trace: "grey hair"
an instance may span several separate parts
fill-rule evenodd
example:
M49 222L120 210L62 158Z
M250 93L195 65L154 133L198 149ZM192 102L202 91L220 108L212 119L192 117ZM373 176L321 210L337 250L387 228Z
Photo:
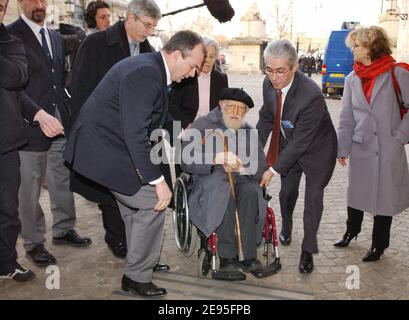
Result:
M216 52L216 56L217 60L219 58L220 50L218 43L213 37L207 36L202 36L203 42L203 43L205 46L206 47L211 46L215 48Z
M130 12L137 16L146 16L152 18L156 20L160 19L162 16L161 11L159 7L154 0L133 0L129 3L128 8L128 12Z
M296 50L289 40L282 39L281 40L277 40L272 42L268 44L264 51L264 60L266 64L266 62L268 57L281 58L286 58L288 59L288 63L290 67L293 67L298 64L298 56Z

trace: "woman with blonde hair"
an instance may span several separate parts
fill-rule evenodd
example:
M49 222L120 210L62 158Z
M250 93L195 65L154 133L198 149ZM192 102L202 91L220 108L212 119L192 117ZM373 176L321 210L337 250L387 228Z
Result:
M409 108L409 65L400 63L398 66L391 54L391 42L385 31L381 27L373 26L351 31L345 42L352 49L354 56L354 70L346 77L343 100L343 106L341 110L338 131L338 160L342 167L349 165L349 178L347 202L348 206L347 228L343 238L333 245L337 247L346 247L352 239L356 238L361 229L364 212L370 213L374 218L372 237L372 244L363 261L378 261L389 244L392 217L409 207L409 174L404 144L409 141L409 114L401 117L399 104L393 82L394 76L400 88L402 101L405 108Z

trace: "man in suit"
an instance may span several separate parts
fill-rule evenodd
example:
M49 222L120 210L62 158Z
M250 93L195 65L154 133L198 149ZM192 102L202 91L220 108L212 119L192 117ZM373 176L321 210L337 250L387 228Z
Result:
M27 80L28 74L27 61L25 56L24 47L20 40L8 34L7 30L2 22L8 5L8 0L0 0L0 111L1 115L0 120L0 279L12 279L19 282L27 282L35 279L35 274L31 271L21 266L17 261L16 243L21 226L18 216L18 191L20 183L20 164L18 152L18 148L26 144L27 140L24 134L23 123L23 118L17 100L18 90L24 85ZM35 115L26 115L26 117L32 119Z
M53 217L53 245L65 244L77 247L91 245L91 239L79 237L74 228L76 218L73 194L69 190L69 170L65 167L62 152L65 146L65 138L62 134L67 133L69 126L69 116L64 89L64 56L62 39L58 33L48 29L45 20L46 16L47 0L19 0L22 10L22 16L8 27L9 33L23 40L28 62L29 75L27 83L24 87L24 95L28 96L31 102L31 113L35 114L34 119L36 126L25 123L24 127L25 133L28 138L28 144L20 150L21 170L21 186L19 192L19 215L22 226L21 234L23 239L27 258L38 266L43 267L56 263L55 257L46 250L44 246L46 229L44 213L39 203L41 184L45 177L50 196L51 210Z
M77 54L73 69L71 107L75 118L80 109L97 85L113 65L129 56L154 51L146 37L153 35L161 14L160 9L153 0L133 0L129 3L126 21L118 22L107 30L95 33L87 37L81 46ZM105 231L105 240L109 248L116 257L124 259L127 253L125 227L120 215L115 199L107 189L73 172L70 186L71 190L98 204L102 212L103 224ZM158 264L154 269L158 271L166 271L170 268L166 265Z
M324 190L332 175L335 164L337 152L337 141L335 131L324 99L318 86L309 78L297 70L297 54L295 48L286 40L278 40L269 44L264 52L266 78L263 84L263 105L260 111L257 127L262 145L266 144L268 136L272 132L271 140L267 156L267 161L271 169L265 173L262 181L262 185L267 185L274 174L279 174L281 178L280 202L282 221L282 229L279 238L282 245L289 245L291 241L292 225L292 217L298 194L300 180L303 172L306 178L304 217L304 236L299 267L300 273L309 273L313 271L313 259L312 254L318 253L317 233L323 209L323 202Z
M152 271L159 257L163 233L164 216L163 212L170 203L171 193L160 170L160 166L155 164L150 137L153 131L163 127L167 117L168 101L168 87L174 81L180 82L184 78L194 76L205 55L205 49L200 36L190 31L180 31L173 36L160 52L146 54L128 58L116 64L106 75L83 106L74 125L64 153L65 158L71 165L73 170L110 190L114 195L118 203L121 215L125 223L128 250L125 263L125 270L122 280L122 289L144 296L163 296L167 291L152 284Z

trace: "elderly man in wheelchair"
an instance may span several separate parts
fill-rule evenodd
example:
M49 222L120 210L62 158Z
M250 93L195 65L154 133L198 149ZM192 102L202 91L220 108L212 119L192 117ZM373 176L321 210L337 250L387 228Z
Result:
M243 119L247 113L254 105L252 99L244 90L236 88L225 88L221 95L218 108L213 109L208 115L197 119L185 133L182 139L181 166L182 170L191 176L183 187L187 193L188 213L190 221L206 238L217 237L217 242L208 243L216 248L220 261L218 271L213 267L213 278L223 280L246 280L246 273L251 273L258 277L268 276L276 272L282 266L278 263L264 266L257 258L257 248L265 234L267 204L263 192L263 187L267 186L269 182L263 175L268 169L263 149L259 143L257 131L249 126ZM175 189L175 198L180 197L180 183ZM178 205L176 200L176 211Z

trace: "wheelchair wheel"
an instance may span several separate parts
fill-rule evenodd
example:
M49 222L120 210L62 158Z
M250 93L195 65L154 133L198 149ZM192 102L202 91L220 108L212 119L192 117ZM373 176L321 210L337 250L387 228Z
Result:
M182 175L176 180L174 190L174 200L173 219L175 239L177 247L186 257L191 257L195 250L198 239L197 230L195 226L190 222L189 217L189 213L187 197L187 191L186 187L187 179L186 175L182 173Z
M210 271L212 267L211 262L211 256L210 252L204 249L203 249L199 251L198 270L197 268L199 278L206 278Z

